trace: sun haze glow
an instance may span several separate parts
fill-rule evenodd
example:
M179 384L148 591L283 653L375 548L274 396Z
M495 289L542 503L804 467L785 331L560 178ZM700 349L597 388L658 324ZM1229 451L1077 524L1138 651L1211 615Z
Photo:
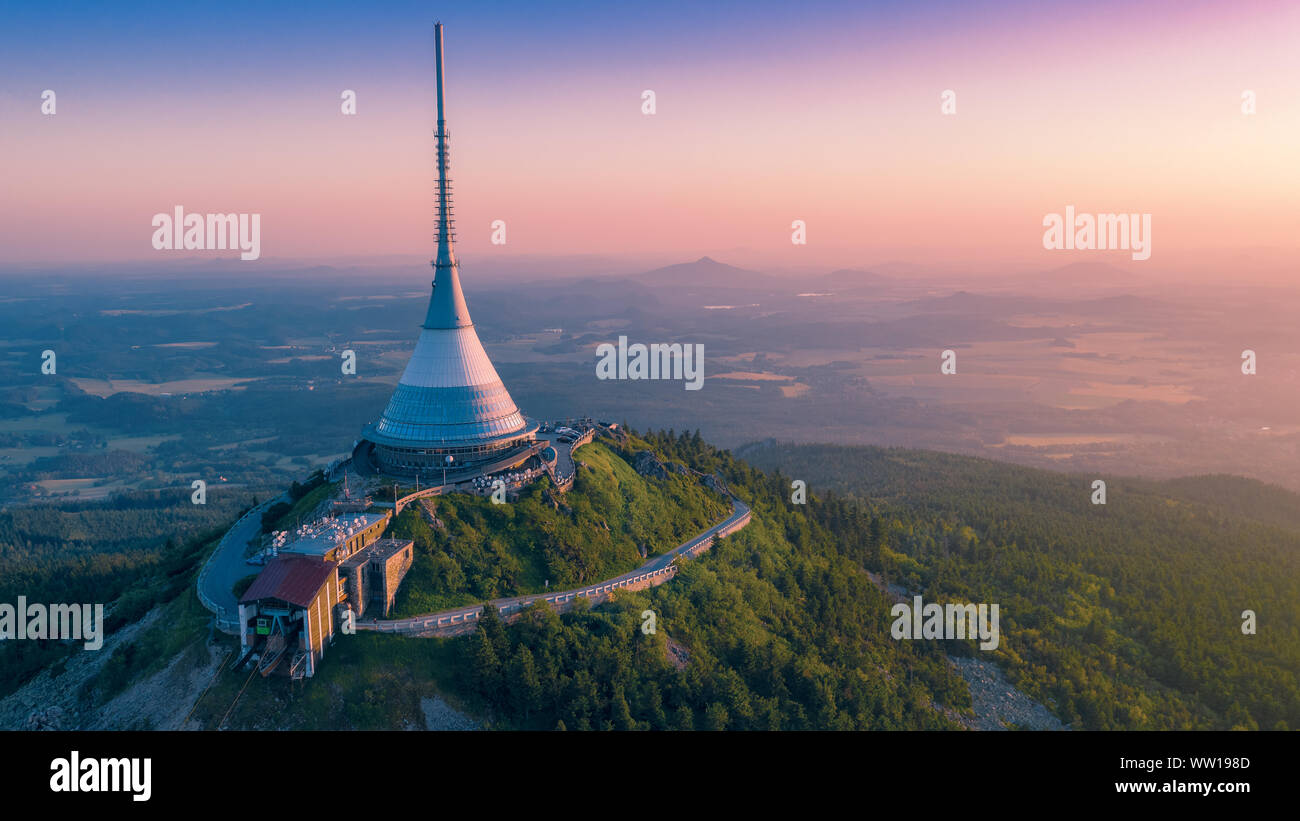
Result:
M460 245L466 255L491 254L491 222L507 221L510 254L653 254L682 259L729 251L777 265L840 264L884 259L1061 262L1041 249L1043 215L1064 210L1153 214L1154 265L1215 258L1296 259L1294 215L1300 208L1300 49L1300 8L1288 3L1223 4L1172 2L1143 4L1000 3L752 5L703 9L690 4L644 12L597 4L562 21L522 3L443 15L449 35L448 110ZM394 3L375 10L362 27L344 4L323 4L308 18L251 4L215 11L123 12L89 6L57 19L19 11L1 36L0 154L7 194L0 203L0 258L14 263L151 259L149 217L180 205L193 212L260 212L264 258L429 253L433 196L432 20L423 4ZM791 246L790 225L806 220L809 245ZM40 113L44 89L57 91L57 114ZM339 96L356 91L357 114L342 115ZM956 114L941 114L943 91L954 91ZM643 115L641 94L653 89L657 111ZM1245 91L1254 92L1256 114L1241 110ZM256 15L256 28L231 23Z

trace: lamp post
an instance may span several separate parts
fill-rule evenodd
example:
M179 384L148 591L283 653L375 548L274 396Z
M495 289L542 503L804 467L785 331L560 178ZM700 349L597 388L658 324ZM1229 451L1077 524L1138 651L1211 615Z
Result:
M446 485L446 476L447 466L449 465L454 461L454 457L451 455L446 455L444 465L444 479L443 484L444 490Z

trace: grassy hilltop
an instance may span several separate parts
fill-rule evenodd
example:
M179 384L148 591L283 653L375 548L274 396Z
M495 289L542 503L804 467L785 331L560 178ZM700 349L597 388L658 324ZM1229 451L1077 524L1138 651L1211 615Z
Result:
M388 535L415 540L415 562L399 593L394 617L414 615L494 598L542 591L548 579L553 590L589 583L631 571L651 557L675 547L729 515L731 505L723 496L704 487L695 476L667 470L667 478L655 479L638 474L631 464L636 453L651 446L635 437L622 445L594 442L579 449L574 457L586 466L579 469L573 489L567 493L556 493L546 478L525 488L518 500L498 506L485 497L456 494L429 500L441 527L432 526L422 505L408 506L390 528Z
M704 472L717 472L754 508L754 522L684 568L673 582L647 591L620 593L612 604L559 616L541 606L507 627L488 613L472 637L448 639L412 639L362 633L340 640L307 686L276 680L250 687L228 719L228 726L251 728L398 728L423 725L421 700L437 694L495 728L580 729L802 729L957 729L957 718L971 709L966 686L934 644L893 641L889 636L888 601L835 536L789 503L778 484L692 436L659 434L631 441L622 453L651 448L663 462L682 462ZM602 574L614 574L640 561L628 542L652 537L652 552L673 546L722 516L711 516L675 530L654 511L696 482L684 476L652 479L636 476L617 452L600 447L579 452L591 469L568 497L573 514L609 523L609 538L597 537L595 551L610 558ZM203 722L219 721L242 684L242 675L225 673L194 714ZM534 543L531 534L559 521L545 504L537 522L521 523L521 508L514 508L509 525L528 538L492 533L506 545ZM450 533L494 512L475 503L456 506L457 525L446 521ZM641 613L648 608L656 612L656 633L643 633ZM587 523L573 538L605 533Z

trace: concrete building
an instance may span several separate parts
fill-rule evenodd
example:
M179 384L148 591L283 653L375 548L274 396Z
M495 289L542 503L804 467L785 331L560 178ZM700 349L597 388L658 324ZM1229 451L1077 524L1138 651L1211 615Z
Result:
M386 513L366 513L320 519L301 526L295 530L284 532L283 543L275 545L279 552L301 554L337 562L342 561L378 539L386 528L392 514Z
M438 172L437 252L432 264L435 274L427 312L413 353L388 404L379 420L366 427L352 457L358 472L422 478L432 482L446 475L449 481L518 465L543 447L534 440L538 425L526 419L517 408L480 342L463 295L454 248L454 221L449 173L449 138L444 115L443 44L442 25L435 25L437 80L436 156Z
M354 610L356 617L364 616L368 610L378 610L379 618L388 618L398 590L413 561L413 544L412 540L380 539L339 564L341 591L340 606Z
M240 599L238 612L242 652L258 653L261 675L282 674L295 678L312 677L339 627L342 610L353 609L360 616L369 606L388 614L413 559L413 541L380 538L392 515L384 513L322 519L278 535L276 539L295 539L283 545Z

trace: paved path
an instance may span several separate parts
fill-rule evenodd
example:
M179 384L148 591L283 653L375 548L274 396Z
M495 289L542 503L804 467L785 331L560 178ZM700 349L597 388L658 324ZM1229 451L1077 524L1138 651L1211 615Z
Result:
M224 632L237 632L238 603L231 589L238 580L259 570L246 563L244 553L252 541L261 535L261 514L274 503L290 501L286 492L277 497L261 504L249 511L229 529L205 565L197 584L200 599L204 606L217 615L217 627Z
M692 558L711 548L715 536L726 536L746 526L751 518L750 508L734 496L732 513L728 518L674 549L649 561L635 571L590 585L568 590L490 600L504 617L516 615L538 600L545 600L560 609L565 609L578 598L586 598L595 603L604 602L615 589L638 589L659 584L675 576L677 570L676 559ZM421 635L454 635L472 630L484 603L402 619L388 620L365 619L356 621L356 629Z
M571 488L573 481L576 477L576 463L573 455L576 450L594 439L596 432L596 428L590 428L570 443L560 441L561 434L553 430L545 433L540 432L536 434L538 440L544 441L556 451L557 457L552 477L560 491L566 491Z

